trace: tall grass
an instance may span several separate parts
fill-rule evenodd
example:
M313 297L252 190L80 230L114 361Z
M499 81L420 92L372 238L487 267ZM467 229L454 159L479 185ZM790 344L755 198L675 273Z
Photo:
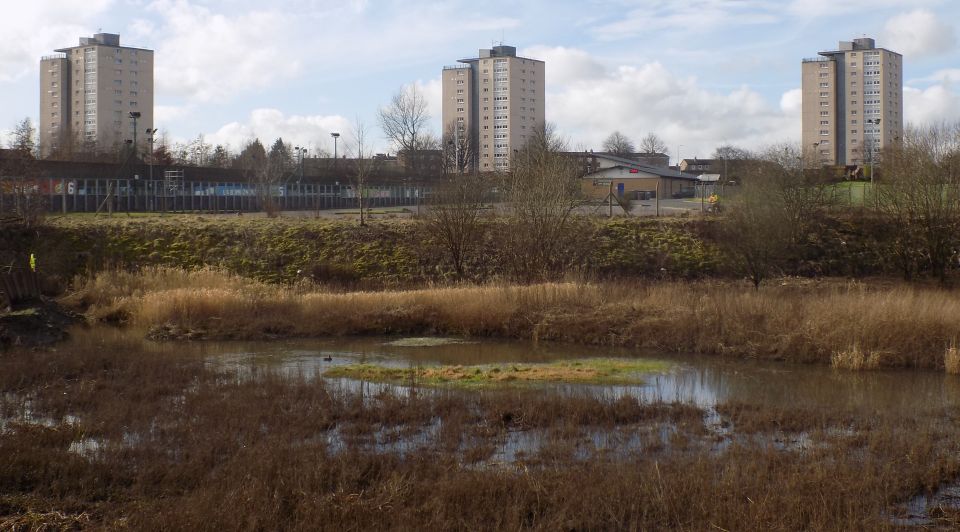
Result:
M139 273L103 273L87 283L71 300L85 306L94 320L118 320L139 328L171 327L207 338L247 338L373 334L444 334L514 338L827 363L854 345L864 353L876 353L867 366L943 368L945 350L960 333L960 297L950 292L906 286L867 288L861 283L766 287L758 291L737 283L619 283L601 284L551 283L525 286L495 285L370 292L332 293L306 286L288 287L264 284L210 270L189 272L157 268Z

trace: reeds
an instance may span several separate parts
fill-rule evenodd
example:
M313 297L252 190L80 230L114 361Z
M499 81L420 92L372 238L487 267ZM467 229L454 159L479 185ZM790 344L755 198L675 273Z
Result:
M831 365L836 369L852 370L856 371L865 370L876 370L884 367L888 367L886 361L890 355L881 351L867 351L861 348L858 344L855 344L848 349L835 352L831 358Z
M159 268L138 273L102 273L70 299L85 307L93 320L120 321L145 329L168 326L201 338L259 338L378 334L439 334L527 339L827 363L849 368L910 367L943 368L945 344L960 334L960 298L950 292L904 286L867 288L860 284L828 284L803 287L769 287L756 291L738 283L551 283L525 286L493 285L396 291L333 293L308 286L288 287L264 284L210 270L184 271Z

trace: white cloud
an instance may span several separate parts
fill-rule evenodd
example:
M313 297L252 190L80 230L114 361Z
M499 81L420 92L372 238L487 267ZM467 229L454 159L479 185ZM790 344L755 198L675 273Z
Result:
M258 138L267 148L278 138L283 138L285 142L308 147L314 153L321 149L333 152L331 132L339 132L345 134L352 129L351 121L339 115L328 116L316 115L307 116L299 115L287 115L276 109L265 108L252 111L247 121L228 123L215 132L204 137L209 144L221 144L239 152L249 141Z
M927 124L935 124L941 122L953 122L960 121L960 96L949 83L941 83L925 89L920 89L909 87L904 87L904 114L905 122L916 125Z
M165 96L178 96L193 102L221 102L246 91L263 88L288 80L300 71L300 60L286 52L296 47L286 39L295 20L292 15L279 10L242 12L229 14L212 12L209 8L192 4L186 0L156 0L148 8L160 16L157 25L137 24L137 31L150 34L156 43L155 64L156 91Z
M902 8L906 5L917 7L940 3L939 0L911 0L907 1L901 0L792 0L787 9L795 15L808 18L843 15L851 13L856 13L860 14L876 12L888 8Z
M892 18L887 22L883 33L884 47L888 48L904 55L908 60L915 57L919 57L943 54L952 51L957 43L953 27L944 22L937 14L925 9L918 9L907 13L900 14Z
M428 108L428 113L435 119L441 117L442 111L442 81L441 76L427 81L419 80L416 83L417 90L423 95L427 102Z
M76 46L79 37L93 35L87 25L111 6L114 0L92 0L88 2L77 2L73 0L40 0L29 2L10 2L4 5L3 15L0 19L0 35L3 35L4 42L0 49L0 82L10 82L36 72L41 56L54 53L53 49Z
M522 55L542 60L546 63L546 80L547 86L570 83L586 79L595 79L606 75L606 67L583 50L573 48L561 47L536 46L523 50Z
M757 92L746 86L725 93L704 89L695 78L679 78L660 63L654 62L638 66L622 66L605 72L601 75L575 79L565 84L549 85L546 106L547 121L556 123L566 135L583 143L572 147L576 149L597 148L605 137L617 129L638 142L647 132L655 132L667 142L674 157L679 145L683 145L682 153L689 156L708 157L719 142L730 143L754 149L778 141L798 141L800 130L800 91L795 89L783 94L778 106L770 104ZM558 55L549 68L578 70L575 66L584 62L584 54L566 53ZM562 64L565 56L573 65Z
M908 84L927 83L935 82L944 83L960 83L960 69L956 68L952 68L948 69L942 69L935 72L932 75L908 81Z
M482 31L498 31L520 27L520 21L514 18L502 17L493 18L480 16L482 17L472 17L456 27L463 30L475 32Z
M692 30L699 32L719 28L728 28L737 26L775 23L781 19L780 6L776 4L759 0L685 0L666 2L658 0L642 0L629 3L631 10L614 21L597 26L592 32L600 40L612 40L645 35L665 29Z
M801 117L802 107L802 89L799 88L793 89L783 94L780 101L780 105L781 111L790 116Z
M190 107L186 106L158 105L154 105L154 124L164 124L175 123L189 115L194 109Z

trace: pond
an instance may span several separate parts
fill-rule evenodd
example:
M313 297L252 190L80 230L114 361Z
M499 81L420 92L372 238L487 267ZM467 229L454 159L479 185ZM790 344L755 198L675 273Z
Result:
M430 367L444 365L470 366L523 363L541 364L565 360L586 360L603 358L644 359L666 362L669 368L643 375L636 384L599 385L543 382L536 385L546 391L563 393L582 392L613 398L626 394L649 400L688 403L703 407L732 402L787 408L804 407L818 408L873 409L907 413L960 406L960 378L935 372L904 370L860 372L838 370L819 365L750 361L691 355L652 355L624 349L500 341L450 339L446 341L386 338L342 338L336 339L286 341L263 343L210 343L197 345L209 363L241 377L265 370L319 377L326 372L345 365L366 364L396 368ZM344 386L353 386L357 383L348 379L327 379Z

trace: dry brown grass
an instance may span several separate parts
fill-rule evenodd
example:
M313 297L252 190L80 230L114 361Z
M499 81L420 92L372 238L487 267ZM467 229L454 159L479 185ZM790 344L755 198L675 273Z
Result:
M863 367L943 367L945 346L960 335L960 297L953 292L906 286L868 288L861 284L829 284L804 287L767 287L757 291L741 284L691 283L584 284L554 283L523 286L496 285L397 291L330 293L306 287L286 287L263 284L208 270L193 272L159 269L137 274L105 272L90 282L71 299L88 307L88 315L95 319L119 320L144 329L168 325L208 338L253 338L371 334L440 334L518 338L540 340L830 363L837 352L857 360L856 353L848 353L853 345L864 356Z
M855 344L848 349L834 352L831 358L831 365L836 369L852 370L856 371L867 370L876 370L895 365L890 363L891 355L889 352L881 351L868 351L861 349L858 344Z

